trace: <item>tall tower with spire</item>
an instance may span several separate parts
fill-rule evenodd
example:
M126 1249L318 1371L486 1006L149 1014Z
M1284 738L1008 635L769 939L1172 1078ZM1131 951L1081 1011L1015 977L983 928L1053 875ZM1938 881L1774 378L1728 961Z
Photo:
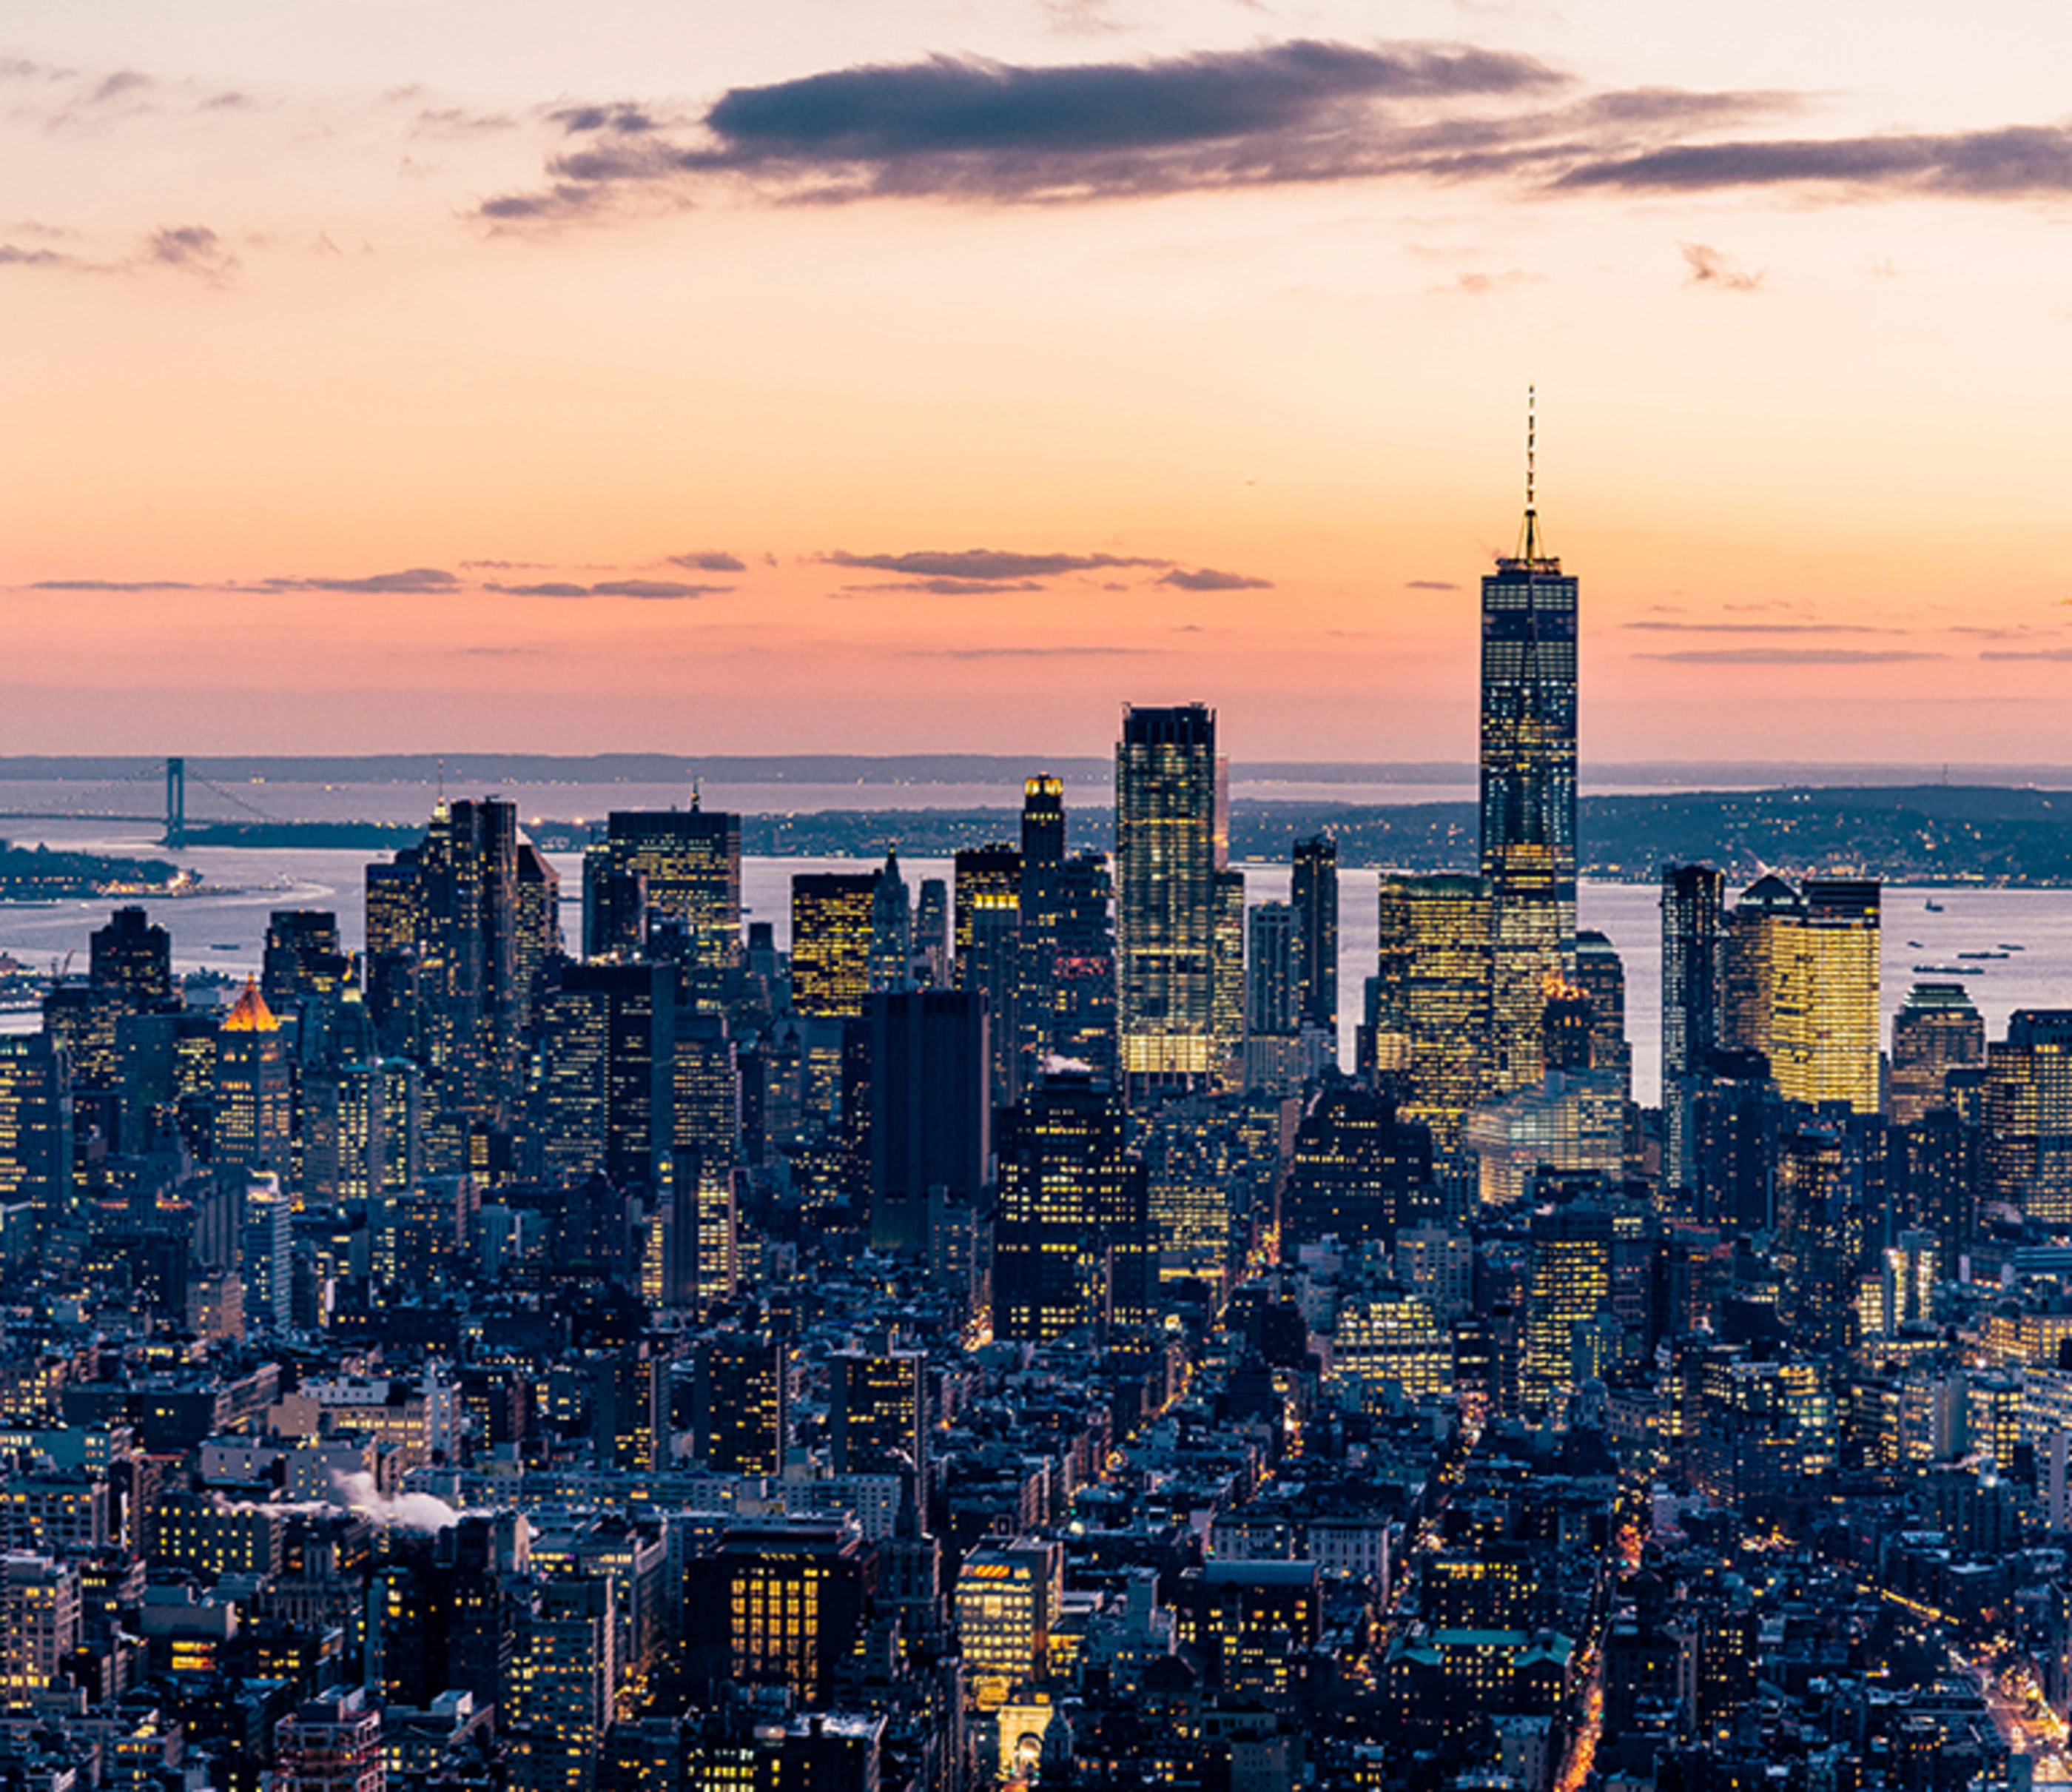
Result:
M1541 1019L1550 982L1572 978L1576 936L1578 581L1545 551L1536 507L1536 406L1529 389L1524 509L1518 550L1482 579L1480 731L1481 871L1490 881L1492 907L1492 980L1489 1073L1493 1092L1504 1093L1537 1082L1542 1073Z

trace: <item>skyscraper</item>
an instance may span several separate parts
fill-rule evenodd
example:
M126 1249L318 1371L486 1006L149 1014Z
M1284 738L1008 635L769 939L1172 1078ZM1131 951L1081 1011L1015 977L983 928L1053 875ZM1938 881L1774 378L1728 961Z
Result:
M991 1105L988 1098L988 1019L983 998L972 991L890 992L871 996L867 1011L870 1043L870 1234L874 1249L925 1253L931 1188L975 1210L981 1196L990 1149Z
M1383 875L1379 887L1379 960L1371 1048L1376 1077L1400 1098L1401 1118L1429 1126L1435 1151L1443 1155L1457 1147L1463 1114L1487 1093L1486 1059L1491 995L1491 890L1488 879L1452 875L1412 878Z
M1948 1105L1946 1077L1951 1070L1981 1065L1985 1059L1984 1022L1963 985L1953 982L1915 983L1893 1022L1888 1113L1894 1126L1910 1125L1931 1110Z
M1296 842L1293 847L1290 906L1293 911L1295 974L1299 997L1298 1024L1322 1029L1329 1036L1335 1057L1338 1023L1338 855L1336 841L1326 834Z
M839 1017L860 1015L868 989L877 872L799 874L792 878L791 969L793 1007L802 1015Z
M890 851L878 873L873 897L871 940L867 973L868 987L873 991L902 990L912 987L913 938L912 915L909 888L898 864L896 851Z
M683 968L690 1005L703 1011L717 1008L722 999L725 978L738 961L741 921L741 831L738 815L701 809L694 797L690 809L660 811L613 811L608 818L606 842L613 870L623 877L637 872L643 880L647 908L683 923L689 934L689 954Z
M0 1036L0 1208L27 1204L40 1234L66 1227L73 1216L73 1143L68 1067L64 1051L45 1035Z
M1494 1090L1502 1094L1538 1081L1543 986L1550 974L1571 975L1575 944L1578 581L1542 550L1529 435L1527 501L1518 552L1482 580L1482 672L1480 725L1481 869L1491 889L1492 988L1490 1073Z
M1989 1045L1984 1099L1988 1198L2014 1208L2032 1222L2054 1229L2072 1225L2072 1010L2019 1010L2010 1017L2006 1040Z
M1664 1118L1663 1178L1667 1187L1688 1190L1696 1187L1695 1141L1692 1116L1696 1085L1720 1036L1725 875L1708 863L1664 864L1662 872L1662 1095Z
M993 1291L994 1335L1004 1339L1046 1342L1087 1324L1144 1323L1149 1317L1151 1273L1148 1184L1145 1167L1126 1154L1124 1114L1114 1094L1084 1076L1059 1075L1000 1117L997 1135L999 1190Z
M602 962L557 966L542 989L540 1028L539 1129L545 1166L551 1180L566 1184L601 1170L615 1188L660 1189L673 1143L674 993L669 967L658 963Z
M1116 767L1116 880L1120 1055L1125 1076L1158 1079L1202 1077L1215 1067L1217 776L1215 714L1203 705L1125 710Z

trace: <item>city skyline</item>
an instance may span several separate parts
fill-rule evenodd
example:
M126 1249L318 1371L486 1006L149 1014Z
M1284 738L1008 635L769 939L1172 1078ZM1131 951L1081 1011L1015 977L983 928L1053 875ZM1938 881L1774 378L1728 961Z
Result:
M255 7L23 7L2 43L12 179L0 233L0 307L25 343L0 599L15 645L3 752L548 748L1102 751L1120 701L1213 703L1229 740L1266 758L1470 759L1474 580L1507 546L1520 487L1523 389L1540 385L1548 549L1590 568L1581 757L1864 760L2072 761L2056 683L2072 645L2055 535L2053 430L2065 407L2062 216L2072 162L2050 77L2068 23L2040 4L1900 26L1863 5L1665 25L1623 0L1542 14L1411 5L1381 41L1361 10L1054 4L989 10L791 6L684 24L625 0L572 27L543 7L368 19L338 10L285 30ZM1966 54L1980 31L2026 47L2019 60Z

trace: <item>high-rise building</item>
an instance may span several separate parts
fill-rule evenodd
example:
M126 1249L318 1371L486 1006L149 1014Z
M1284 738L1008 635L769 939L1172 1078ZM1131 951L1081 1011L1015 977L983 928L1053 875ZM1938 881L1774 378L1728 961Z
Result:
M1666 863L1662 870L1662 1096L1664 1118L1663 1180L1669 1188L1688 1190L1696 1185L1695 1145L1692 1115L1696 1083L1720 1038L1723 991L1724 874L1708 863Z
M1729 1044L1763 1055L1784 1098L1811 1105L1840 1100L1861 1114L1879 1111L1880 887L1875 881L1809 879L1799 892L1774 876L1766 876L1741 895L1730 920L1725 947L1725 1031Z
M1145 1324L1149 1316L1153 1267L1146 1170L1126 1150L1124 1114L1118 1097L1085 1075L1059 1074L1000 1116L997 1131L998 1192L993 1283L994 1333L1003 1339L1046 1342L1083 1325Z
M151 925L143 908L129 907L116 910L109 923L90 937L90 983L97 989L121 993L134 1012L173 1002L170 935L165 927Z
M825 1703L837 1666L853 1652L877 1582L878 1553L863 1541L853 1522L796 1521L734 1526L728 1530L717 1551L693 1561L687 1577L687 1624L694 1658L711 1658L719 1677L742 1686L785 1687L804 1707Z
M1929 983L1914 985L1893 1021L1890 1076L1888 1088L1888 1115L1895 1126L1912 1125L1930 1110L1948 1105L1947 1075L1951 1070L1975 1069L1985 1062L1984 1023L1963 984L1952 983Z
M983 996L972 991L917 991L874 995L870 1000L870 1116L869 1131L871 1239L874 1250L927 1254L931 1190L940 1188L949 1200L976 1211L983 1193L991 1147L987 1012Z
M367 891L371 1003L386 1048L418 1057L426 1073L427 1160L434 1172L454 1174L471 1168L471 1138L478 1126L507 1123L519 1089L519 1050L526 1003L518 971L519 840L514 805L492 798L438 803L422 841L397 854L393 864L368 867Z
M1609 938L1601 932L1584 929L1577 933L1575 983L1589 999L1593 1030L1592 1062L1594 1067L1617 1073L1624 1098L1631 1099L1631 1052L1626 1030L1626 984L1623 962Z
M1577 1384L1575 1366L1577 1331L1590 1324L1611 1300L1614 1221L1610 1209L1600 1202L1581 1200L1536 1212L1531 1223L1523 1349L1519 1368L1521 1404L1528 1417L1556 1415Z
M725 980L739 959L741 922L741 830L738 815L702 809L695 797L689 809L611 812L607 820L606 842L614 871L622 877L636 873L642 880L646 909L684 924L689 947L683 967L688 1004L701 1011L716 1009L723 1000Z
M791 976L793 1007L801 1015L838 1017L860 1015L868 990L877 872L797 874L792 878Z
M868 987L872 991L902 990L912 987L913 932L910 892L898 864L896 852L889 852L885 863L878 872L873 899L871 941L867 972Z
M1834 1114L1802 1117L1781 1131L1776 1174L1774 1259L1782 1279L1778 1313L1797 1341L1812 1351L1838 1351L1852 1348L1857 1340L1857 1291L1869 1248L1880 1242L1872 1230L1873 1201L1867 1180L1864 1135L1852 1123Z
M2072 1225L2072 1010L2019 1010L2010 1017L2006 1039L1988 1046L1984 1096L1987 1192L1989 1200L2012 1207L2035 1225L2054 1228Z
M1026 779L1021 833L1021 847L1024 871L1033 866L1054 866L1065 861L1067 845L1067 824L1063 781L1051 775L1041 774Z
M716 1473L779 1476L783 1471L789 1441L788 1404L790 1366L783 1341L767 1335L729 1330L701 1340L693 1352L693 1452L697 1460Z
M1416 1209L1432 1193L1432 1150L1429 1133L1423 1124L1399 1120L1396 1104L1386 1095L1350 1084L1326 1085L1314 1096L1296 1132L1283 1208L1283 1254L1292 1258L1294 1246L1334 1236L1347 1246L1367 1240L1392 1241L1400 1229L1421 1217Z
M1116 765L1116 883L1120 1056L1124 1076L1163 1080L1202 1077L1215 1069L1217 768L1215 713L1202 705L1125 710Z
M988 1018L991 1101L995 1106L1010 1105L1019 1095L1026 1070L1022 1036L1025 945L1022 911L1024 861L1020 848L996 842L956 852L954 860L954 910L955 981L957 990L983 995Z
M1214 875L1213 993L1211 1008L1211 1069L1219 1081L1227 1086L1241 1079L1241 1058L1245 1034L1246 999L1245 973L1246 885L1243 872L1219 867Z
M953 960L950 944L950 910L948 888L943 879L923 879L915 910L914 949L915 979L923 987L943 987L950 986Z
M517 853L516 937L514 958L520 1003L520 1027L528 1037L535 1022L541 984L548 966L561 958L564 953L559 872L530 840L520 838Z
M1463 1116L1488 1090L1487 1049L1490 992L1492 887L1486 878L1449 875L1414 877L1383 876L1379 892L1379 964L1371 1050L1375 1073L1399 1098L1401 1117L1429 1127L1435 1151L1443 1156L1457 1148ZM1535 1011L1536 1058L1540 1015Z
M919 1352L887 1349L840 1351L829 1358L829 1438L833 1470L838 1475L925 1474L928 1427L926 1357Z
M1293 843L1290 907L1293 909L1295 974L1299 995L1298 1024L1322 1030L1328 1036L1334 1055L1338 1040L1338 904L1337 842L1329 835L1320 835Z
M1540 1077L1541 990L1549 975L1570 976L1575 950L1578 581L1545 552L1540 535L1529 443L1527 502L1518 551L1482 579L1480 735L1481 871L1490 885L1492 951L1490 1076L1496 1094L1528 1085Z
M212 1162L219 1171L234 1177L240 1193L245 1172L270 1171L286 1178L291 1168L294 1117L293 1076L280 1024L268 1007L255 980L249 979L217 1033Z
M1296 910L1289 904L1267 902L1253 905L1248 915L1249 943L1246 1002L1246 1030L1248 1036L1286 1036L1295 1034L1301 1012Z
M40 1235L67 1228L73 1217L73 1143L68 1067L64 1051L47 1035L0 1036L0 1208L28 1205Z
M673 1160L665 1265L664 1302L706 1310L735 1291L738 1264L734 1173L741 1158L741 1075L735 1048L724 1016L680 1011L676 1018L673 1077Z
M550 1179L566 1185L601 1171L616 1188L661 1188L674 1141L673 1108L675 988L670 966L654 962L598 961L584 963L565 962L552 968L543 988L540 1007L539 1134L545 1167Z

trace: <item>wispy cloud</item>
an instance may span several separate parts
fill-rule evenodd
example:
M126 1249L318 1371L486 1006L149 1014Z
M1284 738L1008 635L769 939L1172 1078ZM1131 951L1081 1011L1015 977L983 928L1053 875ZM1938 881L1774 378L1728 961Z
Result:
M1663 662L1724 665L1868 665L1947 658L1947 654L1926 650L1829 648L1798 648L1778 646L1716 649L1696 649L1641 654L1636 657Z
M491 199L480 209L488 220L508 222L582 215L627 192L723 175L746 176L781 194L832 200L896 194L1024 202L1339 179L1473 146L1456 138L1419 138L1416 130L1449 104L1556 93L1568 79L1530 56L1456 46L1408 44L1371 47L1309 39L1155 60L1034 67L942 55L911 64L863 65L726 93L688 132L635 105L566 108L555 121L582 142L549 159L545 188Z
M1204 567L1190 571L1176 568L1165 573L1156 583L1194 592L1217 592L1272 588L1273 582L1268 579L1213 568Z
M1405 582L1405 589L1437 591L1455 591L1462 588L1457 582L1431 579L1418 579Z
M151 262L212 280L223 280L236 270L237 260L216 232L208 226L190 225L158 228L150 233L146 246L146 257Z
M1149 653L1153 649L1112 645L1073 645L1046 646L1009 645L961 648L918 649L908 650L906 657L969 661L1003 659L1136 657Z
M689 599L731 591L730 586L690 583L675 581L627 579L585 583L562 581L545 581L520 584L491 583L485 588L506 595L574 599L597 597L613 597L654 601Z
M261 582L261 588L278 591L309 591L367 595L401 594L416 595L452 591L462 584L454 574L441 569L419 567L356 578L326 577L273 578Z
M1761 290L1766 276L1764 270L1750 273L1733 257L1705 243L1684 242L1678 245L1688 269L1686 285L1720 291L1754 292Z
M741 572L746 570L745 563L732 553L706 550L666 556L668 563L688 570L714 572Z
M1906 632L1900 629L1864 624L1780 620L1774 623L1717 622L1684 620L1632 620L1622 625L1626 631L1714 634L1790 635L1826 635L1844 634L1893 635Z
M1982 649L1978 657L1984 661L2034 661L2054 662L2072 662L2072 646L2047 649Z
M1967 197L2049 197L2072 192L2072 124L2005 126L1943 134L1882 134L1825 139L1803 138L1671 145L1626 155L1583 161L1560 176L1557 184L1568 187L1610 187L1636 192L1695 192L1745 187L1824 186L1862 194L1881 191Z
M946 581L960 587L1055 578L1068 574L1114 568L1166 568L1173 563L1168 559L1096 553L1026 552L975 547L956 550L919 550L898 554L860 554L844 550L832 551L821 557L825 562L843 567L886 572L911 579Z
M35 582L27 588L32 590L60 591L129 593L165 591L188 591L202 588L189 582L167 580L124 581L84 579L55 579Z

